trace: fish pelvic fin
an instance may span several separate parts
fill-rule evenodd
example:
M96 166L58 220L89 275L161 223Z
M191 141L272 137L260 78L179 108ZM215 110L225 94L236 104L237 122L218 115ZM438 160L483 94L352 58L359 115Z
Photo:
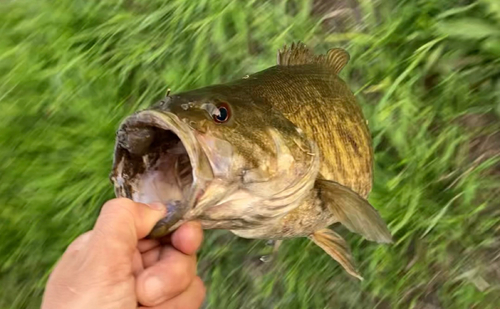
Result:
M304 44L300 42L293 42L289 48L285 45L282 50L278 50L277 55L277 65L288 66L310 64L316 64L328 67L336 74L339 74L346 65L350 59L348 52L341 48L335 48L331 49L324 55L314 55L312 51Z
M332 230L328 229L322 229L313 233L309 237L313 242L321 248L343 267L346 272L352 276L362 281L363 278L358 272L355 268L351 253L349 247L344 239L338 234Z
M369 202L347 187L333 181L318 179L315 184L319 197L326 209L329 209L339 222L352 232L358 233L368 240L380 243L393 243L392 236L387 226L377 211Z

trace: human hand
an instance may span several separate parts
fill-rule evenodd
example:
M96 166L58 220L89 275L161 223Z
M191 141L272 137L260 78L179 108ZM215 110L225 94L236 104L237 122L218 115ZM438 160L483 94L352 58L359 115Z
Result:
M144 239L158 221L166 215L166 208L160 204L147 205L123 198L108 201L103 207L93 230L83 234L70 244L50 276L45 291L41 309L74 309L151 308L160 309L173 308L194 309L200 307L205 297L205 288L203 282L196 274L196 252L201 245L203 234L200 223L194 222L185 223L167 239L157 240Z

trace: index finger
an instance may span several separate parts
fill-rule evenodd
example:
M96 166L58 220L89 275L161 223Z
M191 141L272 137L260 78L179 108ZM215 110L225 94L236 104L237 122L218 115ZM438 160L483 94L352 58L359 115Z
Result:
M171 237L171 242L174 247L178 250L187 255L195 254L200 247L203 240L203 232L202 227L200 223L196 221L189 221L180 226L173 234Z

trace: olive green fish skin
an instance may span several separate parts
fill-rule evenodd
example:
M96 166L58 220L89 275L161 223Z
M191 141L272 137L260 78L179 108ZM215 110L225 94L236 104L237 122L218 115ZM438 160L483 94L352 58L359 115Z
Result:
M259 191L257 186L266 186L264 191L279 192L278 188L271 190L273 179L277 187L283 189L309 170L316 154L311 147L309 139L294 123L289 120L264 97L254 95L258 85L253 78L249 77L238 81L225 84L211 86L171 96L155 105L152 109L161 112L173 113L180 118L187 119L194 131L216 137L231 144L233 152L237 153L242 164L232 162L234 169L221 175L215 175L224 178L227 183L236 182L246 190L252 192ZM216 206L205 209L202 213L192 212L191 218L200 220L205 229L214 229L245 230L264 226L272 221L276 221L276 216L280 216L282 208L276 207L275 215L262 215L259 210L252 213L243 218L238 218L232 207ZM229 104L232 112L231 119L225 124L215 124L212 118L203 110L199 108L205 102L216 104L223 102ZM279 174L279 161L284 159L278 152L276 143L280 143L290 154L294 160L294 165L288 170L289 176ZM254 172L251 182L233 178L249 171ZM270 139L268 129L279 133L280 137L278 141ZM311 188L318 171L319 165L313 169L313 175L307 185ZM269 235L261 236L267 238L280 238L280 235ZM297 203L303 198L297 193L295 199ZM304 195L310 190L304 190Z
M252 100L265 103L281 113L299 128L303 130L307 137L315 141L318 145L322 155L320 173L323 178L333 180L350 188L362 196L367 198L372 186L372 174L373 156L371 144L371 137L364 116L353 94L344 82L330 69L313 64L291 66L275 66L266 70L250 76L245 80L238 82L246 92Z
M339 77L339 73L349 60L349 55L343 49L332 49L326 55L315 56L303 45L292 44L291 48L278 52L278 65L234 81L170 95L148 109L134 114L122 123L118 132L112 176L116 194L145 202L157 198L169 205L180 205L176 214L161 221L152 231L152 237L160 237L171 232L184 222L198 219L204 229L226 229L241 237L279 240L297 237L308 237L343 266L350 275L361 278L355 269L346 243L339 235L326 228L337 221L369 240L385 243L392 243L392 236L379 214L366 200L372 188L373 172L373 153L369 129L360 107L346 83ZM224 121L217 121L221 106L227 107L228 115ZM173 152L179 140L186 152ZM176 164L191 161L193 177L189 177L186 163Z
M296 126L281 114L279 110L274 108L270 101L253 95L255 89L248 79L237 82L211 86L183 93L167 98L167 102L158 104L154 109L164 112L172 112L181 118L185 115L190 120L192 128L198 132L215 134L231 142L235 150L239 151L250 164L247 168L258 168L261 164L262 158L275 153L275 145L268 138L266 128L272 128L287 137L284 141L289 141L294 138L305 141L304 136L300 136L296 130ZM231 118L227 123L215 124L211 116L197 108L202 102L208 102L216 104L224 102L229 104L231 108ZM181 106L191 103L195 107L184 110ZM301 157L301 151L296 153Z
M268 160L268 154L274 154L274 146L265 135L264 127L272 127L288 137L283 140L296 142L301 139L297 134L297 128L304 132L305 136L318 144L321 156L319 177L337 182L346 186L366 198L372 187L372 156L371 140L367 125L361 110L349 88L333 71L315 64L289 66L276 66L227 84L214 85L195 90L173 95L151 108L163 112L171 112L181 117L185 113L190 119L195 130L202 132L209 130L223 132L223 139L230 141L235 149L238 149L249 164L246 169L258 168L263 160ZM336 222L335 218L318 203L308 203L284 217L276 227L261 227L258 233L252 233L246 237L273 238L284 238L307 235L315 229L317 225L326 225ZM226 102L230 104L232 112L232 122L225 124L214 124L212 119L204 113L198 116L196 112L182 107L190 102ZM248 222L235 220L228 222L221 220L213 220L204 213L196 218L202 220L207 228L244 229L245 223L249 229L256 228ZM307 146L303 140L299 145L291 143L287 146L294 150L293 155L296 161L308 160ZM241 236L246 236L244 232L232 231ZM266 221L261 216L259 222ZM300 219L302 226L296 223ZM309 198L314 201L314 195Z
M162 111L170 111L176 114L182 114L180 105L187 102L209 100L224 102L229 102L233 110L233 117L237 118L239 127L237 135L247 137L248 143L242 143L237 146L246 149L247 157L256 167L258 163L257 156L250 155L257 146L267 152L273 152L272 147L262 137L262 127L272 126L284 134L296 134L295 128L300 128L308 138L314 140L319 146L322 156L320 173L323 178L335 181L349 187L363 197L367 197L372 187L372 175L373 157L370 133L360 107L350 89L333 71L314 64L292 66L275 66L230 83L206 87L172 96L170 104L159 103L153 108ZM234 122L223 126L234 126ZM211 118L202 121L212 122ZM195 129L203 130L201 125ZM289 126L288 120L294 125Z

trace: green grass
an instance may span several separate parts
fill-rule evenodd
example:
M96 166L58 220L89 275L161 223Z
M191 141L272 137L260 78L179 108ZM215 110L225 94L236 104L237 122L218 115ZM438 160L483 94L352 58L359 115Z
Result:
M225 231L207 231L198 267L208 287L207 308L497 308L500 303L500 186L498 161L500 101L500 5L497 0L468 1L462 0L375 1L361 0L355 9L325 20L328 11L314 9L312 1L149 0L97 1L69 0L0 1L0 308L37 308L48 272L68 244L79 234L91 228L102 203L114 196L109 179L115 130L123 117L158 100L169 87L173 92L230 80L275 64L275 51L286 43L301 40L320 52L336 46L346 47L352 58L342 75L354 90L369 120L376 154L374 188L369 200L380 211L394 235L396 242L388 247L370 243L339 228L350 244L365 281L361 283L349 277L334 261L304 238L284 242L277 264L261 266L254 259L266 250L263 241L242 240ZM339 5L355 1L324 2ZM494 119L488 125L485 114Z

